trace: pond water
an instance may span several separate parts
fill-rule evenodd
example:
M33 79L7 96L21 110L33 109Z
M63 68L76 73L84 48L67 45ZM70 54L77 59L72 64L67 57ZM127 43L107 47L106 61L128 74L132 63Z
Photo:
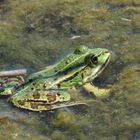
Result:
M53 0L42 0L38 1L32 0L26 1L28 0L2 0L0 3L0 59L1 71L14 69L27 68L31 72L39 70L46 66L57 62L75 49L78 45L85 45L91 48L101 47L109 49L113 55L108 66L100 76L93 81L98 86L104 85L110 87L112 91L112 96L103 100L96 100L87 107L81 106L67 108L46 112L33 112L19 109L13 106L7 101L8 97L0 97L0 140L57 140L136 140L140 140L140 57L140 1L136 0L85 0Z

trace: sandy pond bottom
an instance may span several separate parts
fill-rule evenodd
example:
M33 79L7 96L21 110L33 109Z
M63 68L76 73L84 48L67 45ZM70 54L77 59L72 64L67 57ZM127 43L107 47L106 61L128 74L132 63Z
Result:
M1 70L5 70L21 68L26 68L32 72L58 61L78 46L83 45L89 46L89 48L98 47L106 48L110 50L114 53L112 60L107 68L94 82L97 86L109 86L112 90L112 96L103 100L96 100L87 107L81 106L61 109L54 111L37 113L18 109L7 102L7 98L0 97L0 140L82 140L140 140L140 58L140 42L139 44L140 32L140 4L138 0L103 0L80 0L64 0L58 1L44 0L36 1L32 0L28 1L24 0L21 1L17 0L12 1L8 0L2 0L0 4L0 60Z

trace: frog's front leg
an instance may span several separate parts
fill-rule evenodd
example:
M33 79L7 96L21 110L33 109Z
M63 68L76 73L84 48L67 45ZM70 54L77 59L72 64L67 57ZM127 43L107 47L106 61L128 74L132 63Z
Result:
M22 108L31 110L35 111L48 110L53 109L53 104L60 103L70 100L70 94L65 90L31 90L27 89L29 90L23 90L19 91L10 98L10 102L11 102L16 106Z
M94 94L95 96L95 97L99 98L103 98L109 96L111 91L109 88L99 88L90 83L85 83L83 86L84 89L90 93Z

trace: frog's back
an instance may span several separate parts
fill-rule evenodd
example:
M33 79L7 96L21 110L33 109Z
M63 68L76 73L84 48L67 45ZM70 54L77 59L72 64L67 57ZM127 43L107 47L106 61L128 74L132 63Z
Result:
M68 70L71 69L72 69L78 65L80 65L84 62L85 56L87 52L87 50L90 50L87 47L83 46L79 47L81 48L76 48L74 52L75 53L72 53L68 55L60 61L57 63L53 65L51 65L45 68L45 69L38 72L32 74L28 77L26 81L31 81L35 79L41 78L45 77L43 78L49 78L58 74L63 73L63 72Z

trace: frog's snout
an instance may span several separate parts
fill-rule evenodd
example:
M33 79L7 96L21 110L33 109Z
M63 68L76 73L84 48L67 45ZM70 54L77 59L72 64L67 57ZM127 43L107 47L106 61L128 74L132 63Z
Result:
M99 55L101 55L106 59L110 60L111 55L112 55L110 51L104 51Z

